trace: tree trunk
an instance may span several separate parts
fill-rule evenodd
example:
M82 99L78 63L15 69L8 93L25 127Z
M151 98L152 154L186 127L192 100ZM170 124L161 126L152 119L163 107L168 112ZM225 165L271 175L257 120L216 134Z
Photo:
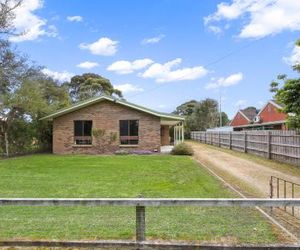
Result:
M5 141L6 155L8 158L9 156L9 144L7 132L4 133Z

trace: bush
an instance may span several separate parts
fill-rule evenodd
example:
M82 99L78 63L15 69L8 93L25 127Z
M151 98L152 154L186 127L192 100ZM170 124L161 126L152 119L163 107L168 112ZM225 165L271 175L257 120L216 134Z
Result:
M188 145L184 143L180 143L176 145L175 145L171 152L171 154L176 155L193 155L194 153L193 149Z

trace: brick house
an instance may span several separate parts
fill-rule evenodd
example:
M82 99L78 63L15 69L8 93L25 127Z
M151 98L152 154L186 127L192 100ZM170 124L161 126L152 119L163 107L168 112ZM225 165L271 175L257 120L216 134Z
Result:
M238 111L232 120L230 124L233 128L234 131L251 130L287 130L286 126L287 114L281 112L279 111L284 107L273 100L269 100L263 107L259 112L255 107L249 107L245 109Z
M99 97L92 98L56 112L45 117L41 120L51 120L53 123L53 153L58 154L110 154L122 149L128 151L138 151L143 150L155 152L160 152L160 146L170 145L169 129L174 126L174 131L175 142L183 140L183 125L184 117L155 111L123 100L116 99L109 96L103 95Z

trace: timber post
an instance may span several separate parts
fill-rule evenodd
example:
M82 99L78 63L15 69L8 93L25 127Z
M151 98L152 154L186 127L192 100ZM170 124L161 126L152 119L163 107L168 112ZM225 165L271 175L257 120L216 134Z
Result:
M139 242L145 241L145 206L136 206L136 241Z
M247 132L245 132L244 135L244 153L247 153Z
M267 136L267 158L270 159L272 158L271 153L271 138L272 134L271 136L271 131L268 131Z

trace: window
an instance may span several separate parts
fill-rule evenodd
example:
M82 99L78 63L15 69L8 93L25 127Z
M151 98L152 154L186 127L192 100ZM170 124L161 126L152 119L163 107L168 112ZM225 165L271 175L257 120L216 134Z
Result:
M74 121L74 143L77 145L91 145L92 143L92 121L86 120L81 120L77 121Z
M123 145L134 145L138 144L139 140L138 132L139 126L139 121L137 120L120 120L120 143Z

